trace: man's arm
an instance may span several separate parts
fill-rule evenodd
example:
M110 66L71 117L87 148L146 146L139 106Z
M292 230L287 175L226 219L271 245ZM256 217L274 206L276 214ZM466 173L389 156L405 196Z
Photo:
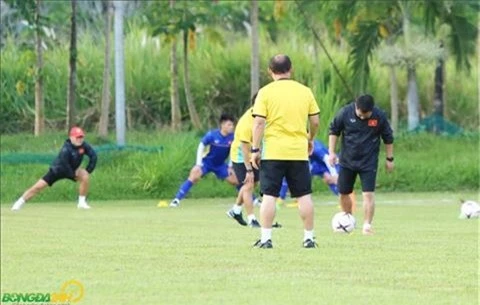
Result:
M319 115L317 114L313 115L310 115L309 118L309 137L308 142L309 140L308 147L308 154L311 155L313 151L314 147L314 142L316 135L318 131L319 125Z
M205 149L205 144L204 146L203 142L200 142L197 149L196 164L196 165L201 166L202 166L203 162L203 156Z
M89 157L89 161L87 167L86 166L86 171L90 174L93 172L96 166L97 160L97 155L94 149L88 144L86 146L85 144L86 152L87 156Z
M252 141L251 162L253 167L257 169L259 168L260 151L259 150L261 141L263 137L265 126L266 119L263 117L259 116L255 116L253 121L252 134Z

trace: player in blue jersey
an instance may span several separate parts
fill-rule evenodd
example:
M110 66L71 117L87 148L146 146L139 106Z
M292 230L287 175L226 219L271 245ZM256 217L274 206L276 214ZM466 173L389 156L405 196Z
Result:
M309 157L311 175L321 177L323 180L329 187L333 194L337 196L339 195L337 184L338 177L339 165L331 166L328 160L329 155L328 153L328 149L320 140L314 140L314 148L312 153ZM276 205L281 205L285 199L288 189L288 185L285 178L282 183L282 187L280 191L279 198Z
M230 148L233 141L234 120L233 116L223 114L220 118L220 128L211 130L203 137L198 147L197 152L196 164L191 170L188 178L180 187L174 198L170 203L170 207L178 207L181 201L187 194L193 185L199 181L202 177L211 172L215 174L218 179L225 180L233 185L238 185L238 181L233 171L226 162L230 153ZM208 152L205 156L204 152L208 146Z

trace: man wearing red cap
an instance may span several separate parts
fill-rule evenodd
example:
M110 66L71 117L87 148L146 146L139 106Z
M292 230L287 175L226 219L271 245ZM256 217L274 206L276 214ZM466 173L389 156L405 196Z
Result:
M17 211L30 199L48 186L52 186L57 181L63 179L68 179L79 182L79 196L77 208L81 209L91 209L86 200L89 184L89 176L95 168L97 160L97 155L91 146L84 141L85 133L80 127L72 127L69 133L69 139L66 140L59 154L50 167L48 172L30 188L16 201L12 207L12 211ZM89 162L86 169L79 168L82 162L84 154L89 157Z

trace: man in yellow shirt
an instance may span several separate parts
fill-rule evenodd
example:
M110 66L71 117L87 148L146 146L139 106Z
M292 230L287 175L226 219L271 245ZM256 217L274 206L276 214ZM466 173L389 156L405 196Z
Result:
M230 158L234 172L239 182L243 184L239 191L237 202L227 213L228 216L236 220L240 225L246 225L242 216L242 202L245 207L247 215L247 219L249 227L260 227L260 225L255 217L253 203L253 192L256 181L258 183L259 176L258 169L254 169L250 163L250 150L252 138L252 129L253 119L252 112L253 108L251 106L242 116L239 120L235 129L234 138L230 151ZM253 106L257 94L252 97L252 104Z
M291 80L292 65L289 56L281 54L275 56L270 60L269 73L273 81L259 90L253 109L254 122L252 132L253 136L251 152L251 163L254 168L260 168L260 182L263 198L260 211L261 239L254 245L260 248L272 248L271 232L273 220L275 216L275 203L280 191L283 177L285 177L290 188L292 197L296 197L298 201L299 212L304 225L304 233L303 248L315 248L316 244L314 240L314 210L311 195L311 178L308 157L313 149L313 142L319 126L319 109L311 89L298 82Z

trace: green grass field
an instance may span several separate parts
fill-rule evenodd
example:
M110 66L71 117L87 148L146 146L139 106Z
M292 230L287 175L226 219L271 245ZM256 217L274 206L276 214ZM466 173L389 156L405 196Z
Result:
M227 199L184 200L178 209L158 208L155 201L101 202L90 201L93 210L78 211L74 202L50 203L29 203L18 213L11 212L7 203L1 206L1 293L56 292L65 281L75 279L84 285L84 297L77 304L99 305L142 304L273 304L366 304L370 305L407 304L478 304L479 220L459 220L459 194L448 193L378 193L374 236L361 236L359 228L350 235L333 234L330 228L330 218L338 209L334 196L316 197L316 235L319 249L305 249L301 247L303 232L296 208L281 208L276 218L284 227L273 231L274 250L252 249L252 244L259 238L259 230L240 226L224 214L232 203ZM469 193L461 197L478 200L478 193ZM356 211L357 225L362 223L362 214Z

